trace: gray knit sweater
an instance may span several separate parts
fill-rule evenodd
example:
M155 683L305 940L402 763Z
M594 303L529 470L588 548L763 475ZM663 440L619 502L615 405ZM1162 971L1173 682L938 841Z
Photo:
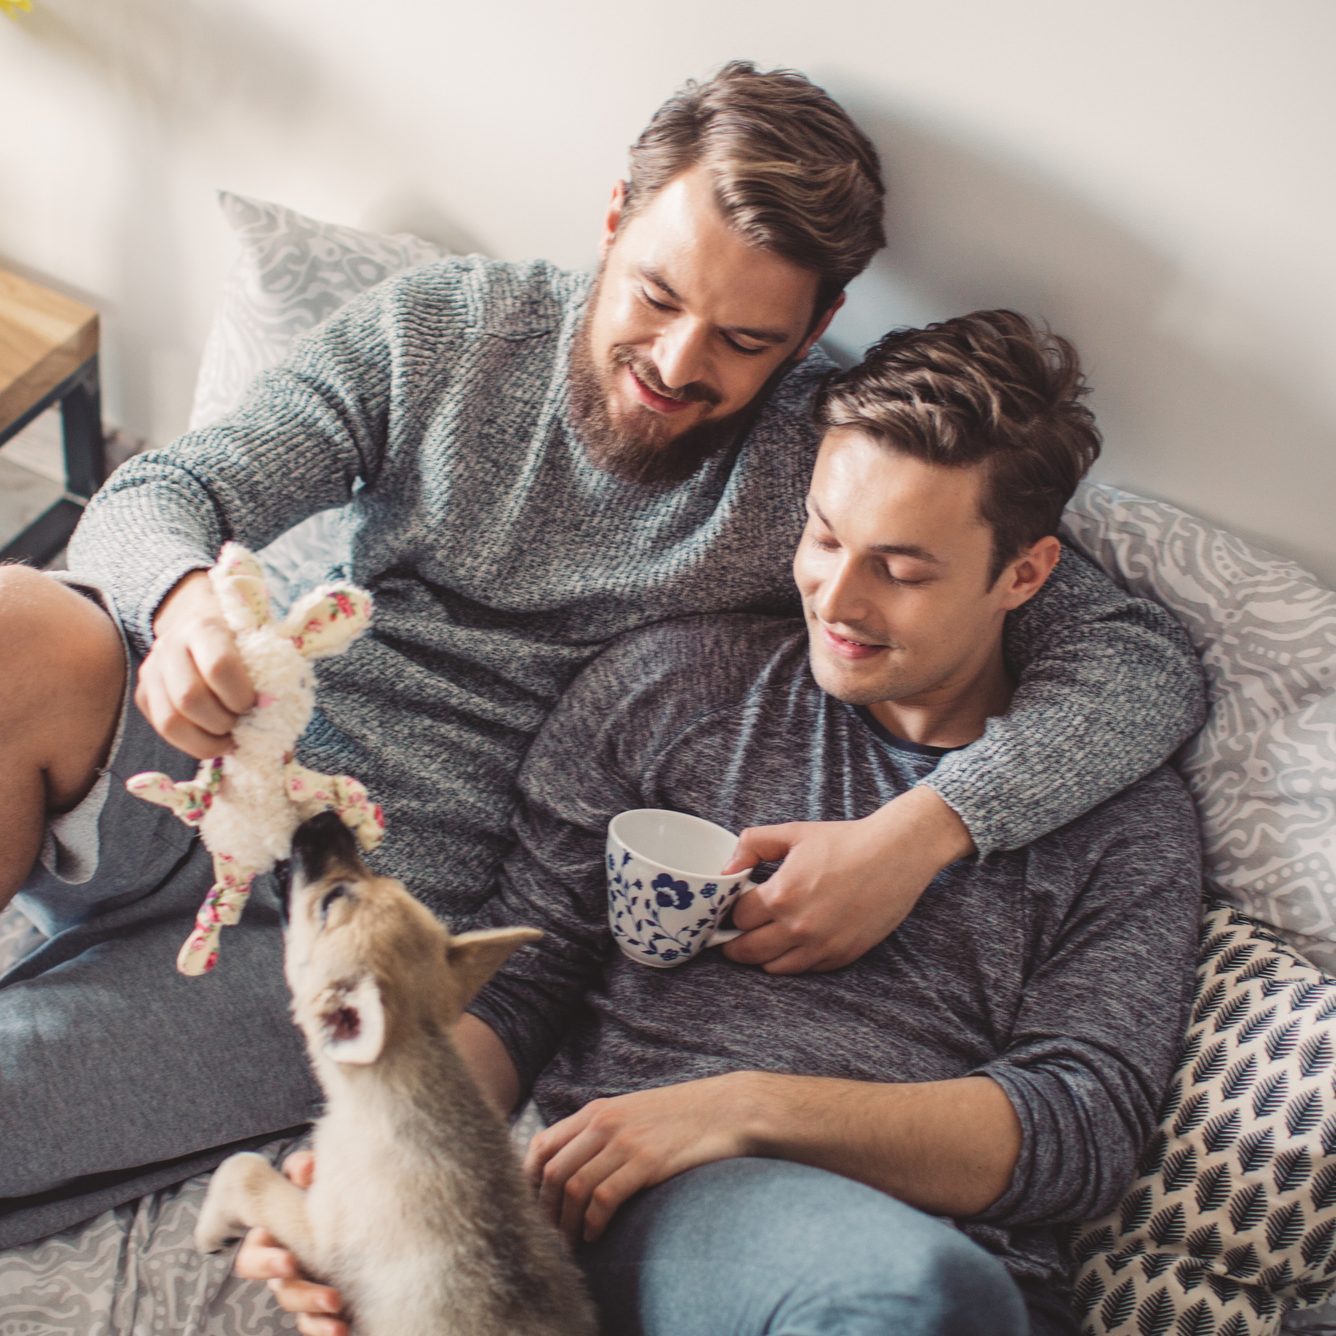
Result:
M566 364L590 281L542 263L508 264L470 259L444 261L393 279L346 306L257 382L243 407L224 422L126 463L91 503L70 547L71 568L103 582L142 652L161 598L190 570L210 565L224 539L260 547L308 514L337 504L349 506L353 577L376 596L374 628L346 654L320 664L319 710L299 750L306 765L359 776L386 809L389 835L375 859L382 870L408 881L430 905L462 922L485 896L507 836L515 773L536 730L575 673L613 636L669 617L736 610L777 613L797 607L789 569L816 443L810 401L829 361L815 352L787 376L738 442L680 485L652 488L621 482L591 466L570 422ZM985 739L941 765L929 782L964 819L981 851L1015 847L1073 817L1160 762L1202 719L1201 679L1184 634L1159 607L1131 599L1068 551L1048 589L1011 620L1007 650L1025 670L1013 717L992 724Z
M1109 1208L1129 1181L1179 1048L1191 995L1201 873L1195 814L1180 780L1164 767L1027 849L956 864L938 876L900 929L857 961L838 971L779 978L710 951L674 969L651 969L622 957L609 935L603 853L607 821L620 810L656 806L695 813L735 830L758 822L858 819L959 756L894 740L867 714L823 694L811 677L801 623L735 617L684 621L627 637L589 667L552 714L523 764L515 848L506 859L486 921L539 926L544 940L515 954L470 1008L499 1033L548 1121L570 1114L590 1100L741 1069L885 1082L930 1082L982 1072L997 1081L1012 1101L1022 1128L1021 1154L1009 1189L965 1231L1002 1257L1014 1274L1062 1286L1054 1222L1087 1220Z

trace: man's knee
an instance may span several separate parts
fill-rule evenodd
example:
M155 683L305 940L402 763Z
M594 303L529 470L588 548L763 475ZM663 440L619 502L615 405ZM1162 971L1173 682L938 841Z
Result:
M908 1336L1019 1336L1029 1330L1028 1317L1020 1291L997 1259L959 1233L925 1216L923 1232L902 1229L871 1240L846 1236L845 1245L828 1252L829 1269L797 1269L777 1331L895 1332Z
M1022 1296L1001 1263L958 1230L882 1193L825 1171L787 1162L747 1159L709 1164L672 1179L629 1203L599 1246L583 1254L598 1301L619 1332L704 1334L720 1330L786 1333L840 1332L852 1336L893 1331L906 1336L1018 1336L1030 1326ZM691 1275L690 1295L684 1294L683 1274Z
M126 670L123 642L114 621L96 603L49 576L21 565L0 566L0 742L6 766L35 767L44 773L49 810L63 810L80 800L105 761L114 734L124 693Z

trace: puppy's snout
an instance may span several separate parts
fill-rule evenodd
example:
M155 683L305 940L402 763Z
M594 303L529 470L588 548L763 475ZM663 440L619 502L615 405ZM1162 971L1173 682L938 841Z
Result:
M335 813L326 811L302 824L294 834L291 855L291 883L303 884L318 880L337 868L349 871L360 870L361 864L352 834Z
M290 861L285 859L276 863L273 869L273 874L282 920L285 925L289 921L292 883L292 875Z

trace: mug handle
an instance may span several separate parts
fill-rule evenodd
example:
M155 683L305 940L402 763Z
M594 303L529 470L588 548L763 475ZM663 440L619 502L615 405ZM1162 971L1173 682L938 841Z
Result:
M720 928L716 927L705 942L705 948L707 949L727 943L742 935L743 930L736 928ZM746 878L741 885L734 901L749 890L754 889L757 884L751 878Z

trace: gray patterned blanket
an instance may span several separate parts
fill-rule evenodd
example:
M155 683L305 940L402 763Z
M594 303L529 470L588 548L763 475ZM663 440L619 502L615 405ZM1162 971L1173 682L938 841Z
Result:
M191 1236L209 1178L202 1175L112 1211L48 1239L0 1255L0 1336L229 1336L296 1331L295 1323L279 1311L264 1283L241 1281L231 1274L232 1252L204 1258L195 1251ZM283 1157L294 1143L285 1141L268 1148L275 1160Z

